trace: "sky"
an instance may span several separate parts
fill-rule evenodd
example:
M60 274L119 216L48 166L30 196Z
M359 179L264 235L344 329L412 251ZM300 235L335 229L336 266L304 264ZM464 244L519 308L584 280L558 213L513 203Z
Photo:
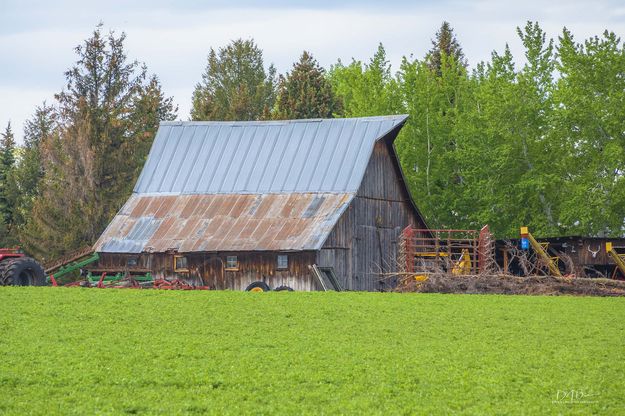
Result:
M565 25L579 41L609 29L620 36L625 35L625 0L569 1L550 0L499 1L491 0L465 1L458 0L312 1L267 0L263 1L116 0L98 1L76 0L61 1L0 0L0 130L10 121L19 143L22 139L24 122L43 101L54 103L54 95L65 87L64 73L76 60L74 48L90 35L98 23L102 22L106 31L126 32L128 57L145 63L150 73L157 74L167 95L172 96L179 107L178 117L183 120L189 119L192 92L206 65L206 56L211 47L216 49L237 38L253 38L263 51L265 62L274 64L280 73L287 72L304 50L308 50L326 68L338 61L350 62L352 58L363 61L370 59L381 41L395 71L403 56L423 57L431 45L430 41L444 19L451 23L471 67L489 58L493 50L502 51L507 42L518 63L523 63L523 52L515 29L529 20L538 21L549 37L557 38Z

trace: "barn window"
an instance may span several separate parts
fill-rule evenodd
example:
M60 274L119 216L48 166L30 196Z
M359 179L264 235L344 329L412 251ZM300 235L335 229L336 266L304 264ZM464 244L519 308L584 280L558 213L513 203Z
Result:
M135 257L131 257L127 259L127 266L132 267L134 267L138 265L138 259Z
M275 267L279 270L283 270L288 269L288 255L284 254L285 255L279 254L277 257L277 267Z
M177 255L175 256L174 257L174 272L187 272L189 271L187 257L185 256Z
M239 265L237 256L227 256L226 259L226 265L225 269L228 270L237 270L239 269Z

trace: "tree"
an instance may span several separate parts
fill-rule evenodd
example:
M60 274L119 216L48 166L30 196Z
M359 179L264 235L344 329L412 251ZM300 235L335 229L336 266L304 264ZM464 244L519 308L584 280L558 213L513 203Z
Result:
M440 75L443 56L452 57L455 61L465 68L468 66L461 47L450 25L447 21L444 21L436 34L435 39L432 40L432 47L426 56L426 60L429 68Z
M277 98L275 118L284 119L329 118L341 113L342 109L341 102L334 93L330 82L326 79L325 71L309 53L304 51L298 62L293 65L293 70L284 77L281 77Z
M147 77L147 68L136 61L128 61L124 48L125 34L118 36L113 32L103 36L100 25L84 43L76 48L78 59L75 65L66 72L67 88L56 96L58 108L58 127L40 144L43 163L46 168L40 186L39 196L34 200L31 219L24 229L24 241L32 253L51 257L87 244L92 244L127 198L135 181L160 120L168 120L176 115L170 99L164 97L157 79Z
M587 235L603 235L622 236L625 224L625 80L623 68L625 68L625 46L613 32L606 31L600 36L594 36L581 43L576 43L571 32L564 28L557 47L558 62L557 69L560 75L554 95L555 106L553 123L555 140L563 144L565 181L563 185L559 220L566 232Z
M386 57L386 52L382 44L379 44L376 52L367 65L355 60L346 66L339 60L337 64L332 66L328 74L328 78L337 96L342 100L345 116L353 117L394 114L398 113L403 107L397 84L391 74L391 67Z
M262 52L252 40L246 40L238 39L221 48L217 52L211 48L206 68L202 76L202 81L197 84L194 91L191 118L195 120L256 120L268 117L275 101L276 77L275 69L272 64L265 71Z
M178 107L174 105L172 97L166 97L163 91L157 75L152 75L147 83L139 86L137 92L132 101L133 110L129 117L128 134L133 140L127 141L121 149L123 159L127 164L125 171L126 188L120 195L119 205L123 202L131 192L147 158L160 121L167 121L176 120ZM125 180L121 176L119 180Z
M14 219L15 199L16 194L15 189L14 177L15 163L15 140L11 125L10 121L6 127L0 142L0 222L6 227L7 231L11 231L11 227Z
M404 106L402 112L410 114L407 124L395 143L410 189L419 201L421 211L431 225L438 227L460 228L459 224L467 224L473 219L467 215L466 202L462 197L468 185L467 176L470 169L464 156L468 145L463 129L462 117L473 104L474 83L469 79L463 65L450 56L443 54L440 72L431 71L426 61L403 59L398 75L397 81Z
M15 177L18 194L15 209L15 223L19 229L24 226L30 217L31 212L34 199L39 195L41 180L44 174L44 166L41 155L41 143L48 139L52 135L55 128L56 118L56 112L54 107L48 105L44 102L41 106L37 107L32 117L25 122L24 131L24 144L21 149L19 160L15 169Z

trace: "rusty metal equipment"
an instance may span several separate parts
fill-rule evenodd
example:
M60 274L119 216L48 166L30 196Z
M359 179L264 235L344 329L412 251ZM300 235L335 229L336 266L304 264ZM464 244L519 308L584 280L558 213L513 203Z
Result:
M551 256L548 254L549 242L539 243L532 235L529 231L527 227L521 227L520 232L522 240L527 239L532 248L537 255L548 269L550 274L553 276L562 277L561 273L558 266L559 258L558 256Z
M435 272L450 273L454 275L471 275L483 272L494 263L493 255L494 249L492 237L486 226L480 231L475 230L417 229L410 226L404 229L400 237L399 261L401 270L406 273L414 273L416 278Z
M88 271L84 272L82 269L99 260L100 256L90 248L82 248L46 264L46 270L49 274L48 281L52 286L59 286L57 279L80 270L82 278L64 285L66 287L101 288L143 288L189 290L200 289L207 290L208 286L197 286L191 285L180 279L156 279L148 272L144 274L130 273L126 271L105 271L100 274L95 275Z
M605 247L606 245L606 251L612 259L617 266L611 278L615 278L616 276L617 268L624 277L625 275L625 254L618 253L612 243L613 242L606 242Z

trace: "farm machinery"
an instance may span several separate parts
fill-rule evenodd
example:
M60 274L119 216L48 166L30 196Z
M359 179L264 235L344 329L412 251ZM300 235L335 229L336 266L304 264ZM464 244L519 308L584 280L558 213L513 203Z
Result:
M409 226L403 230L399 240L398 261L402 274L413 276L417 280L426 280L430 274L447 274L451 276L465 276L504 273L521 276L528 276L534 274L554 276L558 278L589 277L609 277L619 280L625 278L625 238L617 238L568 236L548 238L536 238L526 226L520 228L520 239L494 240L487 226L480 230L416 229Z
M143 274L135 274L122 271L93 274L85 268L99 260L99 254L94 252L89 246L43 265L32 258L28 257L18 248L0 248L0 286L42 286L46 285L71 287L116 288L144 288L190 290L195 289L209 289L205 286L193 286L180 279L155 279L150 272ZM81 275L79 279L64 284L60 283L66 277L77 273Z
M95 274L84 268L96 262L100 259L99 254L95 252L89 247L72 253L47 265L45 270L48 275L48 282L53 286L59 286L58 280L79 270L81 279L64 284L64 286L69 287L102 288L143 288L188 290L197 289L208 289L208 287L202 286L193 286L179 279L155 279L151 273L149 272L143 274L131 273L127 271L114 271L116 272L105 271L100 274Z
M28 257L18 248L0 248L0 285L5 286L9 285L22 286L42 286L46 284L46 279L44 270L40 264L32 258Z

